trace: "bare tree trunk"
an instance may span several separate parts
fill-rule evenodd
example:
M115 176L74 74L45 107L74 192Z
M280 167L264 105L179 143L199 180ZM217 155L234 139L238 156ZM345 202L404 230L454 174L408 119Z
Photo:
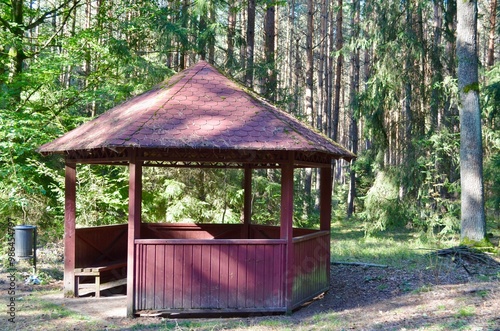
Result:
M442 15L443 17L442 6L442 0L434 0L434 34L431 58L432 72L431 97L430 104L431 122L430 133L434 132L440 128L442 115L440 114L441 104L440 92L436 85L438 83L442 81L443 77L442 73L441 56L440 48L441 46Z
M255 29L255 22L256 4L256 0L248 0L247 15L247 23L246 46L246 62L247 60L246 68L245 83L249 88L253 88L254 51Z
M460 150L461 198L461 239L467 241L480 241L485 238L486 228L484 205L483 170L482 138L481 131L481 119L479 99L477 36L477 0L468 0L466 1L457 1L457 44L458 74L458 84L460 100L459 108L461 129Z
M208 59L209 63L214 64L215 64L215 36L213 30L210 32L210 36L208 42L209 43L208 48ZM209 11L209 15L210 21L211 23L216 22L217 18L216 17L215 7L214 3L211 3Z
M326 112L326 124L325 133L328 137L332 137L332 114L333 92L334 63L334 55L333 57L335 43L334 38L333 9L329 7L329 13L328 18L330 22L328 40L327 74L326 81L327 96L326 107L325 114Z
M313 81L314 70L313 61L314 61L313 54L313 49L314 19L314 4L313 0L307 0L307 22L306 45L306 82L305 105L306 115L311 124L314 128L315 119L314 112Z
M325 99L326 93L325 86L326 58L326 53L328 41L327 34L327 25L328 19L327 0L322 0L319 10L320 14L319 45L319 51L318 53L319 57L317 75L317 96L316 127L320 132L324 132L323 124Z
M228 12L228 21L227 44L227 51L226 68L233 69L236 65L234 53L234 41L236 30L236 17L237 9L235 3L236 0L230 0L228 4L229 5Z
M405 155L399 155L395 158L398 160L398 164L400 164L404 157L409 164L412 164L414 155L413 150L412 134L413 128L413 113L412 109L413 89L411 72L413 63L413 56L411 53L412 44L408 46L405 62L405 68L406 78L404 100L404 120L405 126L404 135L404 139L397 139L400 141L404 141L406 146L405 151ZM406 6L406 17L407 37L415 34L413 27L412 5L411 1L407 1Z
M314 73L313 60L313 45L314 23L314 4L313 0L307 0L307 21L306 44L306 82L305 105L305 110L307 118L310 122L311 126L315 125L314 103L313 92L313 77ZM305 168L305 181L304 185L305 189L305 193L307 197L311 197L312 187L312 172L311 168ZM309 199L306 199L307 203L305 207L306 211L310 209Z
M336 23L336 43L337 59L335 80L334 103L332 119L332 134L331 136L333 140L337 141L338 137L338 132L340 109L340 99L341 81L343 62L343 57L342 53L343 43L342 23L343 19L343 0L338 0L338 9Z
M490 0L490 4L489 33L488 49L487 56L487 65L488 67L492 67L494 65L495 61L495 35L496 27L497 5L497 0Z
M359 85L360 61L360 53L359 48L356 48L351 56L351 76L350 99L350 138L352 142L351 151L356 155L358 151L358 124L356 112L359 107L358 103ZM355 162L354 159L351 163L347 212L347 217L351 217L355 210L354 202L356 195L356 173L352 166ZM353 15L351 19L351 25L353 30L353 34L352 38L357 39L359 35L360 5L359 0L353 0Z
M265 78L265 97L272 101L276 100L277 79L275 67L275 10L276 8L274 4L268 4L264 21L264 47L265 59L267 67L267 75Z
M295 67L294 54L295 47L294 43L295 39L295 31L294 27L295 23L295 0L290 0L292 1L287 2L289 7L288 8L288 27L287 31L288 33L287 37L288 43L288 70L287 74L288 84L289 87L293 86L293 82L294 72L293 68Z
M241 68L244 75L242 80L244 81L244 80L246 76L246 68L247 64L246 55L246 43L242 43L240 47L239 55ZM247 24L247 11L243 10L240 10L240 24L241 36L247 35L246 34Z

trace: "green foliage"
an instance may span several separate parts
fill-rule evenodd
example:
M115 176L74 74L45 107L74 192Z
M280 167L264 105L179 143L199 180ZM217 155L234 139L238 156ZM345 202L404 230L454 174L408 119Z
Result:
M405 208L402 208L398 195L399 189L396 177L392 174L381 171L376 174L373 184L364 198L364 210L360 213L360 217L365 221L365 232L370 233L374 231L382 231L388 228L404 225L404 222L407 221L407 215L404 214Z
M483 136L485 151L484 169L486 208L487 214L491 220L495 220L500 227L500 63L487 72L488 83L482 91L482 100L483 104L482 111L486 125L483 126Z
M144 170L143 181L143 220L147 222L190 222L213 223L238 223L243 209L242 171L231 169L191 169L149 168Z

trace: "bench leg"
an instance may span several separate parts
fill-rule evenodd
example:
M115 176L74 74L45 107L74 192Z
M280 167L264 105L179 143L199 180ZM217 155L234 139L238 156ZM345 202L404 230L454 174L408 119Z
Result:
M95 297L98 298L100 297L100 276L98 275L96 276L95 277L95 282L96 288Z
M79 295L79 278L80 278L79 276L75 276L75 297L77 297L78 299Z

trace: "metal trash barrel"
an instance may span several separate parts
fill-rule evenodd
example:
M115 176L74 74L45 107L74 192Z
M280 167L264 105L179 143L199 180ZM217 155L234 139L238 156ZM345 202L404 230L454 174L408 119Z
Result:
M34 244L36 240L36 226L28 225L20 225L14 227L15 232L14 236L15 242L15 255L17 258L24 259L33 258L35 255L34 250Z

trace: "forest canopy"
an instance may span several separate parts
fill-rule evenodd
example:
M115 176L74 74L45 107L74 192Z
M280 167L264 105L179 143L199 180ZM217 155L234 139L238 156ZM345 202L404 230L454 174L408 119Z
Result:
M62 237L64 210L64 160L59 156L43 157L36 152L37 148L202 59L214 64L228 75L354 152L358 157L354 163L338 162L335 170L334 217L341 219L350 217L364 222L367 233L393 227L404 227L435 234L456 234L460 226L460 133L457 74L457 1L358 1L294 0L290 1L122 0L2 0L0 9L0 224L11 217L22 223L38 225L46 236ZM145 221L156 222L192 220L208 222L239 222L242 208L242 173L231 169L148 169L144 174L143 216ZM478 1L479 94L482 120L485 206L488 227L500 227L500 85L498 0ZM128 193L127 168L106 166L78 166L77 222L80 227L126 222ZM259 170L254 177L253 220L267 224L279 209L279 171ZM312 227L318 223L317 174L313 169L296 170L295 223Z

